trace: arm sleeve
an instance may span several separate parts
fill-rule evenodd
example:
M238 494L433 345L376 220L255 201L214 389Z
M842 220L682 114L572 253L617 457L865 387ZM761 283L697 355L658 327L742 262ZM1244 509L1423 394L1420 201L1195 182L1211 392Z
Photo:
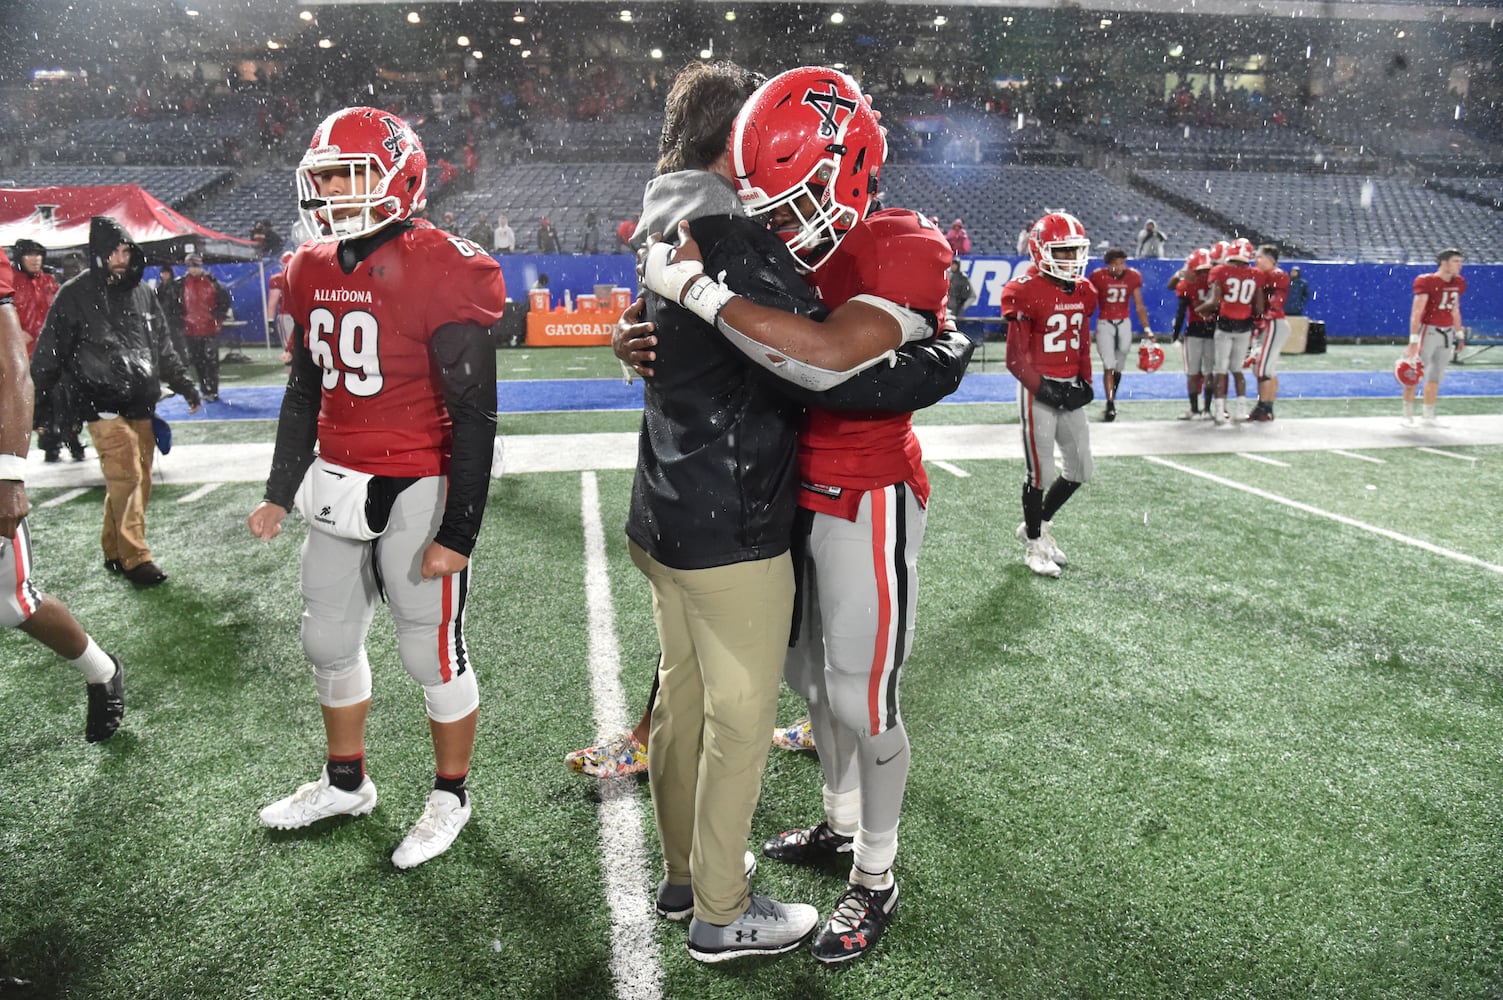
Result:
M468 558L477 541L488 497L489 479L496 429L497 388L495 347L487 327L474 323L451 323L438 328L430 343L430 352L439 367L445 401L452 423L452 446L445 511L434 541Z
M1032 339L1028 331L1029 321L1021 318L1015 318L1010 322L1006 342L1006 365L1009 371L1028 392L1037 394L1040 381L1040 375L1034 366L1028 346Z
M62 369L61 358L73 356L77 325L71 322L72 287L67 297L60 295L49 310L37 340L31 360L31 372L35 397L45 404L45 398L60 380Z
M155 343L155 352L158 362L159 377L192 405L198 405L201 401L200 395L183 359L178 355L169 334L166 315L155 295L147 295L150 300L151 314L148 320Z
M779 382L779 391L802 403L833 410L903 413L916 411L935 404L955 392L963 378L976 342L954 331L943 331L934 338L905 345L894 353L891 362L870 367L838 386L825 392L810 392Z
M317 439L317 419L321 401L321 371L308 350L302 328L296 325L293 332L291 370L281 406L272 463L264 495L265 500L291 510L295 493L314 457L314 450Z
M1189 298L1183 295L1178 297L1178 305L1173 328L1173 335L1177 337L1181 335L1189 308Z

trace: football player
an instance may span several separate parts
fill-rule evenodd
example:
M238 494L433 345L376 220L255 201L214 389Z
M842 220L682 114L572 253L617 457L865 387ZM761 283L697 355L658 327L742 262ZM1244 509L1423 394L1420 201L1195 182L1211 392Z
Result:
M794 546L801 554L797 637L785 666L785 679L806 698L824 777L825 818L811 826L782 832L764 844L764 855L793 863L822 863L850 853L853 862L847 886L813 943L814 957L825 963L855 959L875 946L895 913L898 893L892 870L909 760L908 740L898 709L898 678L912 641L917 593L917 559L927 517L929 486L909 411L840 411L811 398L799 439L801 517ZM735 121L731 143L732 163L744 208L781 237L831 313L821 325L754 305L695 271L688 284L662 285L669 248L650 250L646 285L688 298L723 300L714 313L718 330L782 379L826 392L908 342L928 339L944 327L951 248L927 217L905 210L872 211L886 140L853 79L832 69L805 67L776 76L754 94ZM697 249L683 232L673 268L692 267Z
M1218 427L1227 427L1232 416L1227 409L1228 376L1234 372L1240 381L1242 363L1249 350L1254 314L1263 311L1262 287L1250 264L1253 254L1251 242L1244 238L1232 242L1224 249L1222 263L1213 266L1209 275L1210 297L1196 309L1202 316L1216 316L1216 328L1214 336L1214 403L1213 418ZM1246 416L1240 387L1234 406L1235 418L1240 421Z
M1261 317L1267 327L1254 353L1254 369L1258 384L1258 402L1247 420L1256 422L1270 422L1274 420L1274 406L1278 391L1278 363L1282 349L1291 333L1284 306L1289 290L1289 275L1278 266L1279 254L1277 247L1265 243L1256 250L1255 266L1261 286L1263 305Z
M1142 275L1138 270L1127 265L1127 252L1120 248L1111 248L1104 254L1104 265L1091 273L1088 279L1097 292L1099 307L1094 339L1101 360L1106 400L1104 422L1114 422L1116 415L1116 392L1121 382L1132 339L1129 305L1135 307L1145 339L1154 341L1142 295Z
M14 305L15 275L9 258L0 249L0 626L20 629L71 663L85 678L87 702L85 736L90 743L106 740L117 730L125 711L123 669L119 659L101 649L60 600L39 590L32 578L33 557L27 520L29 505L24 479L33 415L33 393L27 353L27 340Z
M1210 395L1215 324L1198 313L1196 308L1210 299L1210 290L1208 277L1211 267L1210 251L1204 247L1190 253L1182 272L1184 276L1177 284L1176 291L1179 302L1174 328L1174 339L1179 340L1183 330L1182 349L1189 407L1179 420L1210 419L1212 415ZM1200 408L1203 397L1205 406Z
M1006 365L1020 384L1019 401L1026 474L1022 493L1023 521L1016 534L1025 545L1025 564L1037 575L1058 577L1067 559L1051 534L1052 518L1079 487L1089 480L1093 470L1088 428L1082 408L1092 400L1090 348L1084 342L1085 329L1098 301L1095 287L1083 278L1090 244L1083 225L1069 213L1055 212L1038 219L1029 236L1029 252L1033 262L1027 273L1008 282L1002 294L1002 315L1008 322ZM1059 477L1055 477L1054 448L1058 444L1064 461Z
M495 353L488 329L500 318L506 296L499 266L482 248L412 217L426 203L426 157L418 138L402 119L379 109L356 107L333 113L319 125L296 171L300 213L316 238L300 247L288 266L284 309L294 322L293 358L264 499L247 518L251 532L263 541L275 538L295 497L310 527L301 553L302 643L312 665L327 741L327 760L319 778L261 810L261 823L279 829L301 828L330 816L368 814L377 802L376 788L364 771L365 725L371 698L371 673L363 642L382 596L395 619L401 663L423 689L436 763L434 785L420 818L391 857L396 866L409 869L446 851L472 814L466 786L480 701L463 627L471 559L486 503L495 426Z
M1466 281L1460 274L1464 259L1461 250L1449 248L1437 254L1437 271L1416 278L1413 284L1413 300L1411 312L1409 342L1405 357L1422 361L1424 374L1423 421L1426 426L1441 426L1436 419L1435 408L1439 385L1452 356L1456 340L1463 328L1459 299L1466 289ZM1404 426L1420 426L1413 413L1417 386L1403 386Z

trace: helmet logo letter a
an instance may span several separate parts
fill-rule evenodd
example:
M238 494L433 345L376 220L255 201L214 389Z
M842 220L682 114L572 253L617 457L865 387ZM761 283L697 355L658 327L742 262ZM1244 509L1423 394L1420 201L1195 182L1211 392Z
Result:
M405 128L401 127L396 120L390 117L382 118L383 123L389 131L389 135L382 143L383 148L390 152L394 160L399 158L405 145L406 132Z
M836 118L839 111L844 110L848 116L856 111L857 104L855 100L840 96L833 83L829 83L829 92L818 92L812 89L808 90L804 96L803 103L812 106L820 113L822 121L819 126L818 133L820 138L831 138L837 135L841 122Z

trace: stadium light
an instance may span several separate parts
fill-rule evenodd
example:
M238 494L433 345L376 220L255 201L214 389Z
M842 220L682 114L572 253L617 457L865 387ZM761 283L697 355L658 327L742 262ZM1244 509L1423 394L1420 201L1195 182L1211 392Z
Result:
M1113 21L1111 18L1100 18L1099 26L1103 31L1112 25Z
M1178 58L1183 55L1184 49L1183 44L1176 44L1171 47L1168 54L1172 58Z
M518 37L512 37L508 39L510 46L516 47L520 47L522 44L522 40Z
M729 22L734 22L737 18L737 13L733 10L727 10L724 15L724 19Z
M469 47L471 43L470 37L466 35L461 35L456 38L456 45L463 47Z
M624 9L619 12L619 21L623 23L631 23L633 20L633 14L631 10Z
M844 22L845 18L843 13L839 11L835 11L830 15L829 20L831 24L841 24Z
M518 23L526 23L526 18L519 9L517 10L512 17L513 22Z
M299 15L300 20L306 22L310 22L314 20L314 15L312 11L308 10L302 10Z
M654 48L649 52L650 58L657 60L662 60L664 57L663 51L659 48Z
M474 59L479 60L483 60L484 56L484 51L478 50L473 50L470 54Z
M333 45L331 39L327 38L320 38L317 44L320 49L330 49Z
M713 58L713 51L709 48L699 50L699 58L707 60Z
M937 15L933 20L932 25L937 28L945 26L948 22L948 18L942 15Z
M274 51L278 50L282 48L281 44L275 40L268 40L267 45L267 49Z
M184 14L189 17L196 17L200 16L200 12L195 9L185 9Z
M407 12L406 19L409 24L416 25L420 24L422 19L420 13L416 10Z
M520 54L521 58L526 59L530 58L532 54L532 50L528 49L523 49Z

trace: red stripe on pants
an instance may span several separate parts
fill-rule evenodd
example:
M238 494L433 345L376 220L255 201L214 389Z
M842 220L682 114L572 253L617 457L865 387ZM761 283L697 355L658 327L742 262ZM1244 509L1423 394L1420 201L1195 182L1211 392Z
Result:
M888 489L870 491L872 552L877 604L876 638L868 684L868 706L872 736L881 732L880 699L885 668L890 656L889 636L891 627L893 598L889 588L888 519Z
M450 639L454 603L453 598L453 589L454 573L441 577L442 594L441 601L441 619L438 631L438 659L441 681L447 684L451 679L453 671L452 652Z

